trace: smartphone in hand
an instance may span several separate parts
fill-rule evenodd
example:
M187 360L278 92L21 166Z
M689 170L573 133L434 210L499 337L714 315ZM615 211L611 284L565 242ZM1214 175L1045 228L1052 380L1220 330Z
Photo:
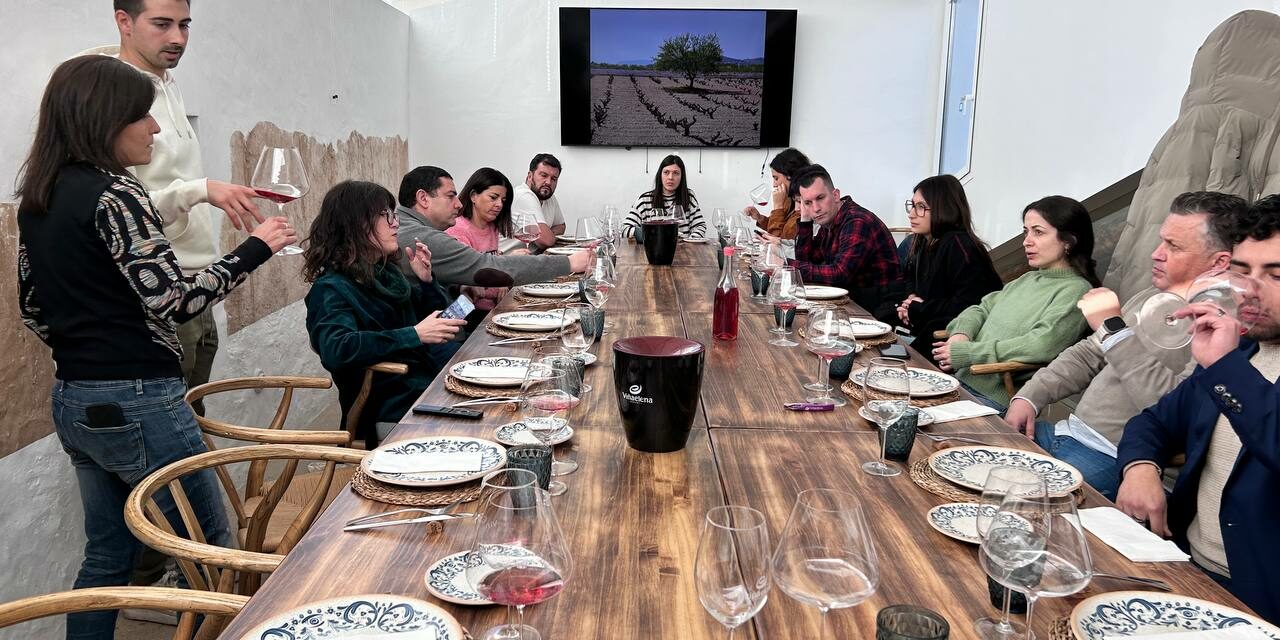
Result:
M460 294L451 305L440 314L440 318L453 319L465 319L475 308L474 303L464 294Z

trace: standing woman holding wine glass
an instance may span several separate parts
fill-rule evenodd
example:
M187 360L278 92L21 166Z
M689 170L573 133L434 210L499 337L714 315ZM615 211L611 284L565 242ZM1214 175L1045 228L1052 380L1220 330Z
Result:
M42 97L34 139L18 180L18 255L19 303L24 323L52 348L57 373L52 390L52 415L56 432L75 469L84 511L85 555L74 588L126 585L141 547L123 522L124 501L131 488L156 469L207 450L190 406L186 403L177 326L219 301L275 252L297 238L285 218L267 218L244 242L206 268L185 275L163 231L163 222L143 185L126 169L150 162L157 123L148 113L156 94L151 82L128 64L107 56L91 55L70 59L56 68ZM233 544L214 475L206 470L181 480L206 540L215 545ZM69 614L67 624L69 637L113 638L116 611ZM159 504L179 534L187 531L172 499L165 495Z
M641 194L622 223L622 233L624 237L635 237L637 229L647 220L668 217L678 206L684 217L680 222L679 235L697 239L705 238L706 224L693 191L688 186L686 169L682 159L673 153L662 160L655 175L653 188Z

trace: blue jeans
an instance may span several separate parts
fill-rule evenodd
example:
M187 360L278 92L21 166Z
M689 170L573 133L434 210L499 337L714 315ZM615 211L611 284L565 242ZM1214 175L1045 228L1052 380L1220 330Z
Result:
M1055 436L1055 426L1045 421L1036 421L1035 439L1036 443L1054 457L1067 463L1079 470L1087 483L1109 500L1115 500L1120 478L1116 459L1104 453L1088 447L1068 435Z
M75 469L84 511L85 555L73 588L126 585L142 546L126 526L123 514L125 501L133 487L150 474L170 463L207 451L193 413L183 398L186 388L181 378L105 381L55 381L52 392L52 411L56 432ZM215 473L207 470L185 476L181 483L209 543L229 547L233 542ZM79 640L112 640L117 611L68 614L66 638ZM168 489L157 492L154 498L179 536L188 536Z
M966 383L961 381L961 386L972 395L976 401L983 405L996 410L1002 416L1007 411L1008 407L990 398L981 392L976 390Z

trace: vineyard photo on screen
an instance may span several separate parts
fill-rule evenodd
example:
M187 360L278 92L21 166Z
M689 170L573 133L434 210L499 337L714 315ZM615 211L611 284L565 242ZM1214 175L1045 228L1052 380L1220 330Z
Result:
M759 147L764 75L765 11L591 9L590 101L591 145Z

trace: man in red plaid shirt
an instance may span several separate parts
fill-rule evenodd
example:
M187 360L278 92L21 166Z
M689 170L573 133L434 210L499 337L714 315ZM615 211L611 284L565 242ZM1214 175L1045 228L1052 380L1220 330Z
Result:
M901 298L901 272L895 244L888 228L878 217L835 189L829 174L822 166L814 164L801 170L794 179L799 190L801 211L796 242L796 259L790 262L799 269L806 284L823 284L849 289L852 300L864 309L873 312L883 303ZM814 234L815 222L822 228Z

